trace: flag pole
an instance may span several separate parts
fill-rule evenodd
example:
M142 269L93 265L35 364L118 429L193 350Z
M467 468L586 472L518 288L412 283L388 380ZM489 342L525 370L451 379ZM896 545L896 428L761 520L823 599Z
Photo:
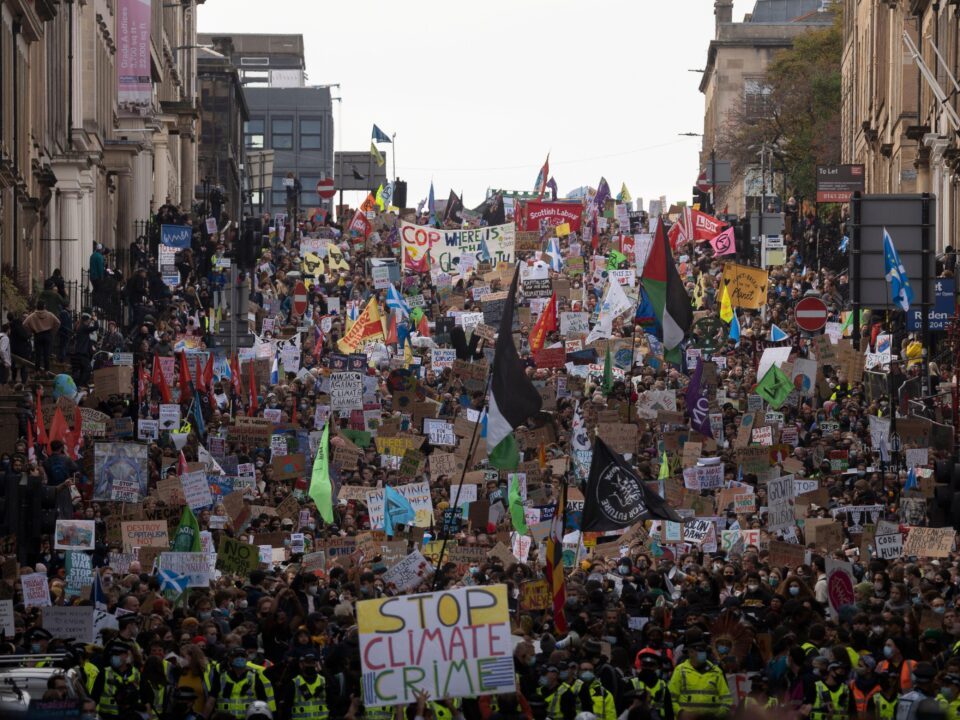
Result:
M457 488L456 494L451 507L455 510L460 507L459 500L464 482L467 469L471 464L472 457L475 451L479 428L483 419L483 412L487 410L487 405L492 378L492 365L488 372L484 394L485 404L473 430L468 452ZM449 537L449 533L441 518L441 531L442 541L432 585L432 590L436 592L441 568Z

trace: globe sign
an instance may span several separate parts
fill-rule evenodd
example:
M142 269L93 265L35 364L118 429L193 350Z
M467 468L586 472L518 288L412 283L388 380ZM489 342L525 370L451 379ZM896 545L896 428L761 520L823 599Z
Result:
M73 400L77 393L77 388L74 380L70 375L60 374L55 377L53 388L53 397L55 401L61 397L66 397Z

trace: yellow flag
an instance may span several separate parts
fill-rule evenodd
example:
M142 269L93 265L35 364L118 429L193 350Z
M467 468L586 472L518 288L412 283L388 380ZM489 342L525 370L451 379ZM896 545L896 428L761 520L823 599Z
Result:
M730 323L733 318L734 313L733 312L732 304L726 283L722 283L722 290L720 308L720 318L725 322Z
M362 346L365 340L371 339L384 339L379 308L375 298L371 298L367 305L350 328L346 330L342 339L338 341L338 347L342 353L348 354L354 352L358 347Z
M411 342L409 336L406 339L404 346L404 353L403 358L404 368L408 369L412 363L413 359L412 347Z
M632 198L624 181L621 189L620 198L621 202L627 203L632 202Z
M381 182L376 193L375 200L377 206L382 212L385 207L384 201L382 197L384 188Z
M371 154L379 167L383 167L385 163L385 160L382 154L373 142L371 142L370 150Z

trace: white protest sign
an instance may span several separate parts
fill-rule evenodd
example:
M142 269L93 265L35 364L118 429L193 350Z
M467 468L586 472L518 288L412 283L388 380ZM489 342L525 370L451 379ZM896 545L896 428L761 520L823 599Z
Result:
M25 607L48 607L52 605L46 573L33 573L20 576Z
M206 473L203 470L194 472L181 474L181 481L186 503L193 511L210 506L214 503L206 477Z
M338 412L363 409L363 385L361 373L353 372L333 372L330 377L330 388L329 393L331 400L331 409Z
M53 635L55 639L69 640L81 643L89 643L94 641L94 608L90 606L52 606L42 610L42 626Z
M901 557L903 550L903 535L899 533L883 535L875 536L874 541L877 557L883 560L893 560Z
M386 586L392 585L400 592L406 592L416 587L430 577L433 573L433 567L418 550L414 551L387 571L383 576L383 581Z

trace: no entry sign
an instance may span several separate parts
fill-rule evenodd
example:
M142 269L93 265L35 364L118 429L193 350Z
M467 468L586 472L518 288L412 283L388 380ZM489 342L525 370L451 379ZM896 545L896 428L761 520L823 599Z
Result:
M332 198L335 194L335 186L333 178L323 178L318 181L316 188L318 194L321 199L327 200Z
M803 330L809 332L815 332L824 328L828 317L828 310L823 301L815 297L805 297L798 302L795 309L795 319L798 326Z
M307 308L308 301L306 288L303 281L298 281L294 289L293 304L293 309L297 315L303 315Z

